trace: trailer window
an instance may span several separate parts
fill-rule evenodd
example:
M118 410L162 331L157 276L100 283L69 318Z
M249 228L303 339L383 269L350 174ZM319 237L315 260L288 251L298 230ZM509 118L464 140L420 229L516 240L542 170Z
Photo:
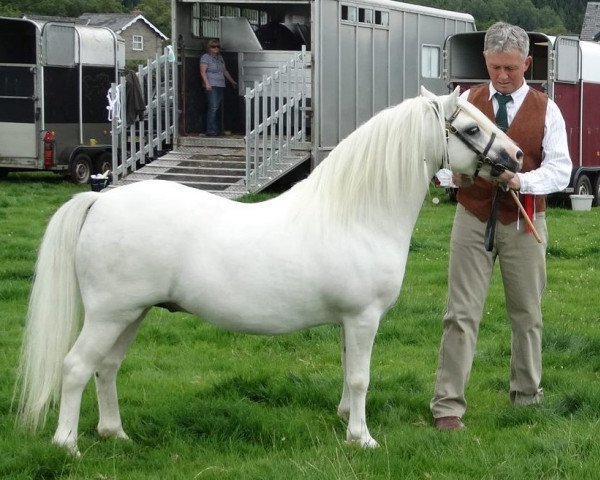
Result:
M440 78L440 54L441 50L439 46L423 45L421 55L421 76L425 78Z
M376 26L389 27L389 12L386 11L376 10L365 8L360 8L353 6L342 4L340 12L341 20L346 22L359 23Z
M344 20L352 22L356 22L357 20L357 7L345 5L341 5L341 19Z
M200 37L200 4L195 2L192 6L191 29L191 33L193 37Z
M224 6L222 7L221 8L221 12L222 16L235 17L240 17L241 8L237 7L228 6Z
M359 22L364 23L373 23L373 10L369 9L361 8L359 8Z
M375 24L383 26L389 26L389 12L387 12L376 10L375 13Z
M220 9L219 5L203 4L201 6L201 36L207 38L216 38L220 37L219 19L220 15Z
M34 76L29 67L0 66L0 97L26 97L33 98L34 94Z
M79 72L77 68L46 67L44 70L45 82L44 100L45 108L45 121L48 123L77 123L79 118Z
M269 22L269 17L267 13L263 11L256 10L252 9L244 8L241 11L241 16L247 18L254 31L256 31L260 26L265 25Z
M34 75L29 67L0 66L0 122L25 123L30 123L34 122Z
M255 32L261 26L269 23L269 15L264 11L254 9L228 6L195 3L192 5L191 26L191 35L197 38L220 38L220 16L237 17L244 17L248 19L249 23Z
M0 30L0 44L3 48L0 48L0 63L27 64L36 65L36 28L33 24L27 23L16 22L14 23L3 24Z

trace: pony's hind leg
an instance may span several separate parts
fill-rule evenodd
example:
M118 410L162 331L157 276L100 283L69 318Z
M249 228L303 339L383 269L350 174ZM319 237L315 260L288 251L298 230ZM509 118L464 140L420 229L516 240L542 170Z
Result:
M58 424L53 440L55 444L65 447L75 455L79 454L77 446L78 428L82 394L85 387L89 380L131 322L121 321L116 322L108 321L104 315L93 317L86 314L84 324L79 336L63 362L63 376ZM133 318L139 318L139 313Z
M120 415L116 383L117 374L126 353L137 334L141 322L147 311L145 311L136 322L128 326L119 337L111 350L102 362L95 373L95 380L99 411L99 419L97 427L97 431L100 436L104 438L108 438L112 437L125 439L129 438L123 429Z

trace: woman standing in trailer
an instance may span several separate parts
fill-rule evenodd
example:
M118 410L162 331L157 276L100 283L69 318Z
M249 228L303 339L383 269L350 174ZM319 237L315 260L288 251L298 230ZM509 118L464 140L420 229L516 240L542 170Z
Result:
M221 133L220 130L219 111L223 101L224 91L226 85L225 80L229 81L233 87L237 87L237 83L232 77L225 66L225 62L220 52L220 43L218 39L211 39L208 43L208 51L200 57L200 73L206 93L207 104L206 119L206 134L209 136L217 136Z

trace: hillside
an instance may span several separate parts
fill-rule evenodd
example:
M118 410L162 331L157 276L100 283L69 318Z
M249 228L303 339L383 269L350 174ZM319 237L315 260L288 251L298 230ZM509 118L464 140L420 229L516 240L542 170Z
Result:
M406 0L406 2L470 13L475 17L478 29L483 30L496 21L502 20L517 24L528 30L535 30L550 34L568 33L579 34L581 29L587 3L587 0ZM124 12L136 8L140 9L151 22L169 35L170 27L169 17L170 13L170 0L90 0L86 1L68 0L0 0L0 16L18 16L24 13L69 16L77 17L84 12Z

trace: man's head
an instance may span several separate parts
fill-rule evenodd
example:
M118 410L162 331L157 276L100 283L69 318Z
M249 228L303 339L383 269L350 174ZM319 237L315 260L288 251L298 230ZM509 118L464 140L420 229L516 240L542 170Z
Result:
M527 34L522 28L502 22L498 22L491 26L486 33L484 41L484 56L488 73L494 87L503 94L510 94L517 90L523 83L525 74L531 63L532 59L529 55L529 38Z

